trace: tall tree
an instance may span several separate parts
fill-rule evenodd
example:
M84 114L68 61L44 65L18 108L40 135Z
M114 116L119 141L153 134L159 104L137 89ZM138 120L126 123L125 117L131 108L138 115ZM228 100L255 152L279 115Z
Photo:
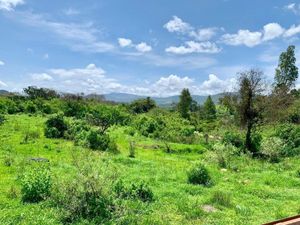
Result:
M204 104L204 112L206 119L216 119L216 107L210 95L209 95L206 100Z
M261 117L261 111L259 102L262 92L264 91L263 74L261 71L252 69L251 70L240 73L239 84L239 95L240 99L239 101L238 108L240 116L241 123L246 129L245 145L246 149L254 155L258 153L257 147L253 141L253 135L255 127L259 121Z
M190 93L189 90L190 89L183 89L181 93L178 105L178 109L180 113L183 118L188 119L190 118L190 110L192 102L192 98Z
M295 46L292 45L288 47L286 51L281 53L278 66L276 70L275 77L275 88L286 89L284 90L288 91L293 87L295 86L295 81L297 80L298 76L298 69L296 65L295 50Z

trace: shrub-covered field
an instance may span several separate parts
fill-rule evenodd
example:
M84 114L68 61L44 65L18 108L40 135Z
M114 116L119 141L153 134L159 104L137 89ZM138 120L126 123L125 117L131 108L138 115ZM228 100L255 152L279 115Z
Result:
M29 115L8 115L4 124L0 127L1 151L0 224L60 224L65 223L90 224L257 224L292 215L299 213L300 184L299 167L299 157L285 158L278 163L273 163L243 155L226 157L226 166L219 164L221 160L217 150L212 150L203 144L170 144L173 152L167 153L163 142L142 136L138 134L131 136L127 126L115 126L109 129L109 136L115 141L120 152L114 153L99 151L93 151L80 145L76 146L73 141L61 139L49 139L44 136L45 122L49 116ZM188 174L198 172L193 172L199 163L208 172L210 181L204 185L196 185L190 182ZM134 142L134 157L129 157L130 142Z

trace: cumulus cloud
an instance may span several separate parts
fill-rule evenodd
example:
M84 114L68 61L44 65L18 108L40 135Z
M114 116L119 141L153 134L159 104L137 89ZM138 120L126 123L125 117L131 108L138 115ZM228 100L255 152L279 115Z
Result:
M239 30L237 34L224 34L222 37L222 41L226 44L236 46L241 45L245 45L248 47L252 47L257 45L261 43L262 33L260 32L252 32L248 30Z
M300 25L296 26L297 25L293 25L287 30L286 31L284 34L284 37L291 37L299 33L300 33Z
M13 11L16 6L21 5L25 3L24 0L0 0L0 10Z
M4 62L0 60L0 66L4 66L6 64Z
M190 36L188 37L194 38L199 41L204 41L209 40L216 34L217 30L217 28L212 28L214 27L207 28L197 29L188 23L183 21L182 19L176 16L172 16L174 17L164 25L164 28L168 30L169 32L174 33L185 35Z
M122 38L118 38L118 42L120 47L127 47L132 45L132 40L130 39Z
M278 23L268 23L270 24L266 24L263 28L264 32L263 31L264 35L263 40L266 41L271 40L275 38L280 37L285 31L285 29L281 27Z
M134 44L131 39L123 38L118 38L118 42L120 47L122 48L129 47L134 48L139 52L143 53L152 51L152 47L146 43L144 42L138 43L140 44Z
M148 52L152 50L152 47L146 43L144 42L142 42L140 43L135 46L137 50L137 51L142 52Z
M189 42L185 42L185 46L181 46L175 47L177 46L171 46L165 49L166 52L177 54L199 53L217 53L221 51L222 50L215 45L217 44L207 41L208 42L203 42L187 41Z
M42 73L40 74L31 74L31 78L35 81L50 81L54 79L49 75L46 73Z
M219 78L214 74L210 74L207 81L206 79L199 88L199 92L201 91L202 93L209 94L215 94L228 91L232 91L232 89L236 81L235 80L235 79L222 80Z
M81 13L77 10L72 8L67 8L69 9L64 10L64 14L68 16L74 16L79 14Z
M296 26L297 25L293 25L288 29L283 28L280 24L276 23L270 23L265 25L261 31L254 31L254 32L247 30L240 30L235 34L224 34L221 38L221 42L222 42L228 45L238 46L239 45L244 45L248 47L253 47L268 41L281 37L288 38L300 33L300 25Z

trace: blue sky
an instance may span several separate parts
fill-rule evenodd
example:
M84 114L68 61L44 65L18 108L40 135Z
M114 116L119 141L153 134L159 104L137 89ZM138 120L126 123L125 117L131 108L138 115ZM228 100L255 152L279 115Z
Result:
M154 96L166 96L178 94L182 88L189 88L193 94L207 95L229 90L234 88L236 73L252 67L262 69L271 83L279 54L291 44L296 45L296 54L300 60L300 51L297 47L300 42L300 1L274 0L254 0L250 1L234 0L179 0L175 1L159 0L144 1L138 0L96 0L64 0L41 1L35 0L0 0L0 26L1 30L0 49L0 89L19 91L29 85L54 88L58 90L77 93L100 93L120 92Z

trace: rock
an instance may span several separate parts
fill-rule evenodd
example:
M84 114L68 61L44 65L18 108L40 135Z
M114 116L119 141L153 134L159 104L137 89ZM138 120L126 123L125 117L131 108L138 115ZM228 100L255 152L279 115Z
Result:
M30 158L29 160L37 162L49 162L49 160L45 158Z
M228 169L223 168L219 171L224 172L228 171L226 170Z
M218 210L216 208L211 205L203 205L202 207L203 211L210 213L211 212L215 212Z

